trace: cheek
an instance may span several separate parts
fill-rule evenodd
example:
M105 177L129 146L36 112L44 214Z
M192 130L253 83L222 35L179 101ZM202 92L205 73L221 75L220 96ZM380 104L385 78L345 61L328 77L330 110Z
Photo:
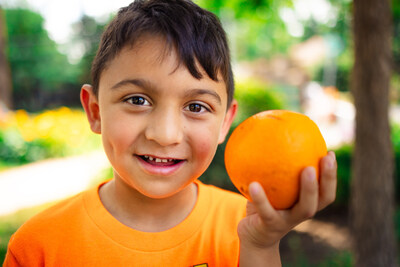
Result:
M212 128L208 128L204 127L202 131L198 131L195 133L196 139L196 143L194 146L196 150L196 153L197 157L201 158L207 166L212 160L215 154L218 144L218 132L217 132Z
M115 152L123 150L130 146L135 134L133 130L131 125L129 125L124 119L118 120L111 118L107 118L102 121L102 134L103 144L105 148L109 151L111 150Z

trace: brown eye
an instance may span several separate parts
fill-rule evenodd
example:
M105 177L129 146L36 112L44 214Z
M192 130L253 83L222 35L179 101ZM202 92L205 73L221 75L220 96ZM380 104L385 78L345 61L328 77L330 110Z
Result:
M127 102L134 105L149 105L148 101L143 97L139 96L134 96L132 97L131 97L127 99L126 98L126 102Z
M196 103L192 104L191 104L188 106L189 110L189 111L194 112L196 112L197 113L202 111L202 108L204 108L202 105L198 104L194 104Z

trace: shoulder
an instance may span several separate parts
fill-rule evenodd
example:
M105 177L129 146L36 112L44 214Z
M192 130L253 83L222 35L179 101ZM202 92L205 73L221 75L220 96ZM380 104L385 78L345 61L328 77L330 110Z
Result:
M83 199L84 192L59 202L51 207L37 214L24 223L13 235L9 243L10 248L20 248L30 246L35 247L47 242L62 233L67 233L72 221L81 216L85 213L85 209Z
M51 262L55 255L59 255L63 251L69 253L71 248L76 246L76 241L82 237L93 224L88 213L87 201L97 195L98 187L95 187L60 202L33 217L26 222L14 233L9 242L7 254L22 266L43 266L45 262Z
M24 230L25 228L29 228L37 226L43 227L43 225L54 224L54 222L62 222L66 219L70 218L71 214L76 214L76 212L83 208L82 195L85 193L81 193L67 199L61 201L47 209L41 212L34 216L21 226L20 230Z

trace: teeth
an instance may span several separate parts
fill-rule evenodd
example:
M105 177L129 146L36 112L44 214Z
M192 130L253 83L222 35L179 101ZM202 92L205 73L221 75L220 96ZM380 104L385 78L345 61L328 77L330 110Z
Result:
M143 155L144 158L150 161L155 161L157 163L166 163L174 161L174 159L167 159L155 158L151 157L153 156Z

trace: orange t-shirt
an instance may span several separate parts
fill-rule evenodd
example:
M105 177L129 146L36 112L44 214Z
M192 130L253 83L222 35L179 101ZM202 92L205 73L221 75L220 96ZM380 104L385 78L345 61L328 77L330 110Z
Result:
M169 230L155 233L141 232L128 227L118 221L105 209L100 200L98 190L101 185L62 202L34 217L22 226L12 237L9 244L4 266L137 266L237 266L239 255L239 242L237 234L237 224L245 215L246 199L238 194L226 191L197 181L198 189L198 198L194 209L184 221Z

